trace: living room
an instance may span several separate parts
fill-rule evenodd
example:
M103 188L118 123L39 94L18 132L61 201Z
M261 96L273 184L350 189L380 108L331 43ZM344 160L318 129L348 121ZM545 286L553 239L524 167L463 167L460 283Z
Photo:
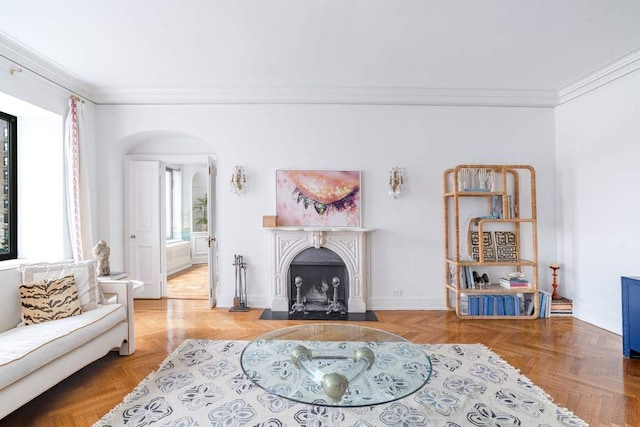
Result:
M311 35L292 22L272 34L266 27L282 25L281 11L264 9L247 14L252 26L236 23L240 33L224 46L218 41L199 50L215 52L226 60L212 68L195 66L177 36L150 25L148 38L98 33L74 46L77 58L65 51L55 58L55 44L64 45L64 35L53 30L64 21L44 6L26 13L26 5L13 4L1 20L0 92L58 116L60 141L70 93L79 95L84 101L91 214L92 236L110 243L112 269L126 269L125 160L127 156L209 155L218 170L215 198L218 279L215 294L217 307L231 307L235 296L233 254L242 254L248 264L248 305L257 308L269 308L267 236L261 217L276 214L275 171L288 169L357 170L361 172L362 209L361 226L369 229L370 265L367 304L373 310L444 310L442 211L443 171L459 164L527 164L535 166L537 180L540 289L551 290L551 264L559 263L559 293L573 300L573 317L618 335L622 333L620 277L638 274L636 242L640 236L635 213L638 209L636 168L638 123L634 114L640 103L640 33L632 18L639 13L634 2L589 3L589 7L561 4L557 21L534 8L518 12L504 4L492 11L474 9L495 31L479 28L470 11L448 10L446 16L455 32L423 34L416 29L429 12L416 4L398 11L397 21L385 20L383 3L377 2L356 35L350 33L357 15L355 8L326 8L353 20L316 22ZM117 7L112 5L77 20L80 27L107 27L108 17L119 18ZM404 193L399 199L388 196L388 171L398 165L405 173ZM28 256L49 261L70 258L69 243L56 239L55 248ZM234 165L242 165L247 173L247 188L239 197L228 190ZM131 14L120 25L139 35L136 24L146 19L144 6L126 6ZM323 11L321 6L304 12L288 4L286 16L308 18ZM83 80L84 63L114 67ZM37 236L20 220L19 235L31 239L27 247L38 248ZM217 69L219 73L204 87L189 87L192 82ZM177 78L171 86L152 86L154 74ZM145 56L146 44L155 38L164 44ZM374 25L377 19L399 32L396 36ZM492 43L471 40L486 30ZM133 53L121 56L115 50L129 44ZM449 64L444 69L425 59L432 52L439 64ZM61 206L54 213L59 225L64 223ZM95 57L93 45L104 46L105 52ZM113 46L101 42L107 34L114 38ZM438 45L447 37L454 38L447 48ZM178 23L184 33L188 27L186 17ZM116 87L118 75L130 86ZM353 46L340 45L353 36ZM411 56L425 62L406 62ZM143 69L145 60L155 68Z

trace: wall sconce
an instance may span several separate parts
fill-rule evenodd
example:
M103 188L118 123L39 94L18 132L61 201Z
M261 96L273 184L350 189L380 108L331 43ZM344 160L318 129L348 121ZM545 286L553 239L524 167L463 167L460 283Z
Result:
M236 165L233 172L230 183L231 185L231 190L234 194L238 195L242 192L246 185L247 181L244 167Z
M398 198L402 193L402 188L404 183L404 179L402 170L397 167L393 167L390 172L389 187L389 195L393 196L393 198Z

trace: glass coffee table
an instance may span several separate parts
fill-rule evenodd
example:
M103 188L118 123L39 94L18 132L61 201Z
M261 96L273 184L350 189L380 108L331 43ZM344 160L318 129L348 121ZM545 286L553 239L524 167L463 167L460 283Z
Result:
M419 390L430 378L432 367L430 359L421 348L402 337L382 330L356 325L325 323L316 323L275 330L257 338L247 345L241 355L241 365L244 372L255 384L273 394L297 402L329 407L349 407L368 406L386 403L403 398Z

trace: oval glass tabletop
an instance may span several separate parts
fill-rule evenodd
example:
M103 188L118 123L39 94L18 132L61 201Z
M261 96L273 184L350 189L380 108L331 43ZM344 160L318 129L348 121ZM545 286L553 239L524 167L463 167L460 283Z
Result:
M244 372L253 382L270 393L293 401L323 406L344 407L369 406L390 402L407 396L419 390L429 379L432 369L430 358L421 348L402 337L382 330L356 325L321 323L282 328L268 333L250 342L241 353L241 365Z

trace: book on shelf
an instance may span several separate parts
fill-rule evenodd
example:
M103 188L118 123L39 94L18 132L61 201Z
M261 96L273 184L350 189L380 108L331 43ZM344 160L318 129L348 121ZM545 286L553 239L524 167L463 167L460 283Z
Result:
M509 279L501 278L499 282L502 287L509 288L527 288L531 287L531 286L528 280L513 279Z
M551 313L551 302L552 296L551 292L540 290L539 293L539 318L546 318L550 317Z
M523 273L517 272L507 273L500 278L499 283L502 287L509 288L528 288L532 286L529 281Z
M108 275L104 275L98 276L99 279L108 280L118 280L127 277L127 273L125 272L117 272L113 271Z
M467 295L467 314L473 316L513 316L528 315L524 301L522 296L518 295Z

